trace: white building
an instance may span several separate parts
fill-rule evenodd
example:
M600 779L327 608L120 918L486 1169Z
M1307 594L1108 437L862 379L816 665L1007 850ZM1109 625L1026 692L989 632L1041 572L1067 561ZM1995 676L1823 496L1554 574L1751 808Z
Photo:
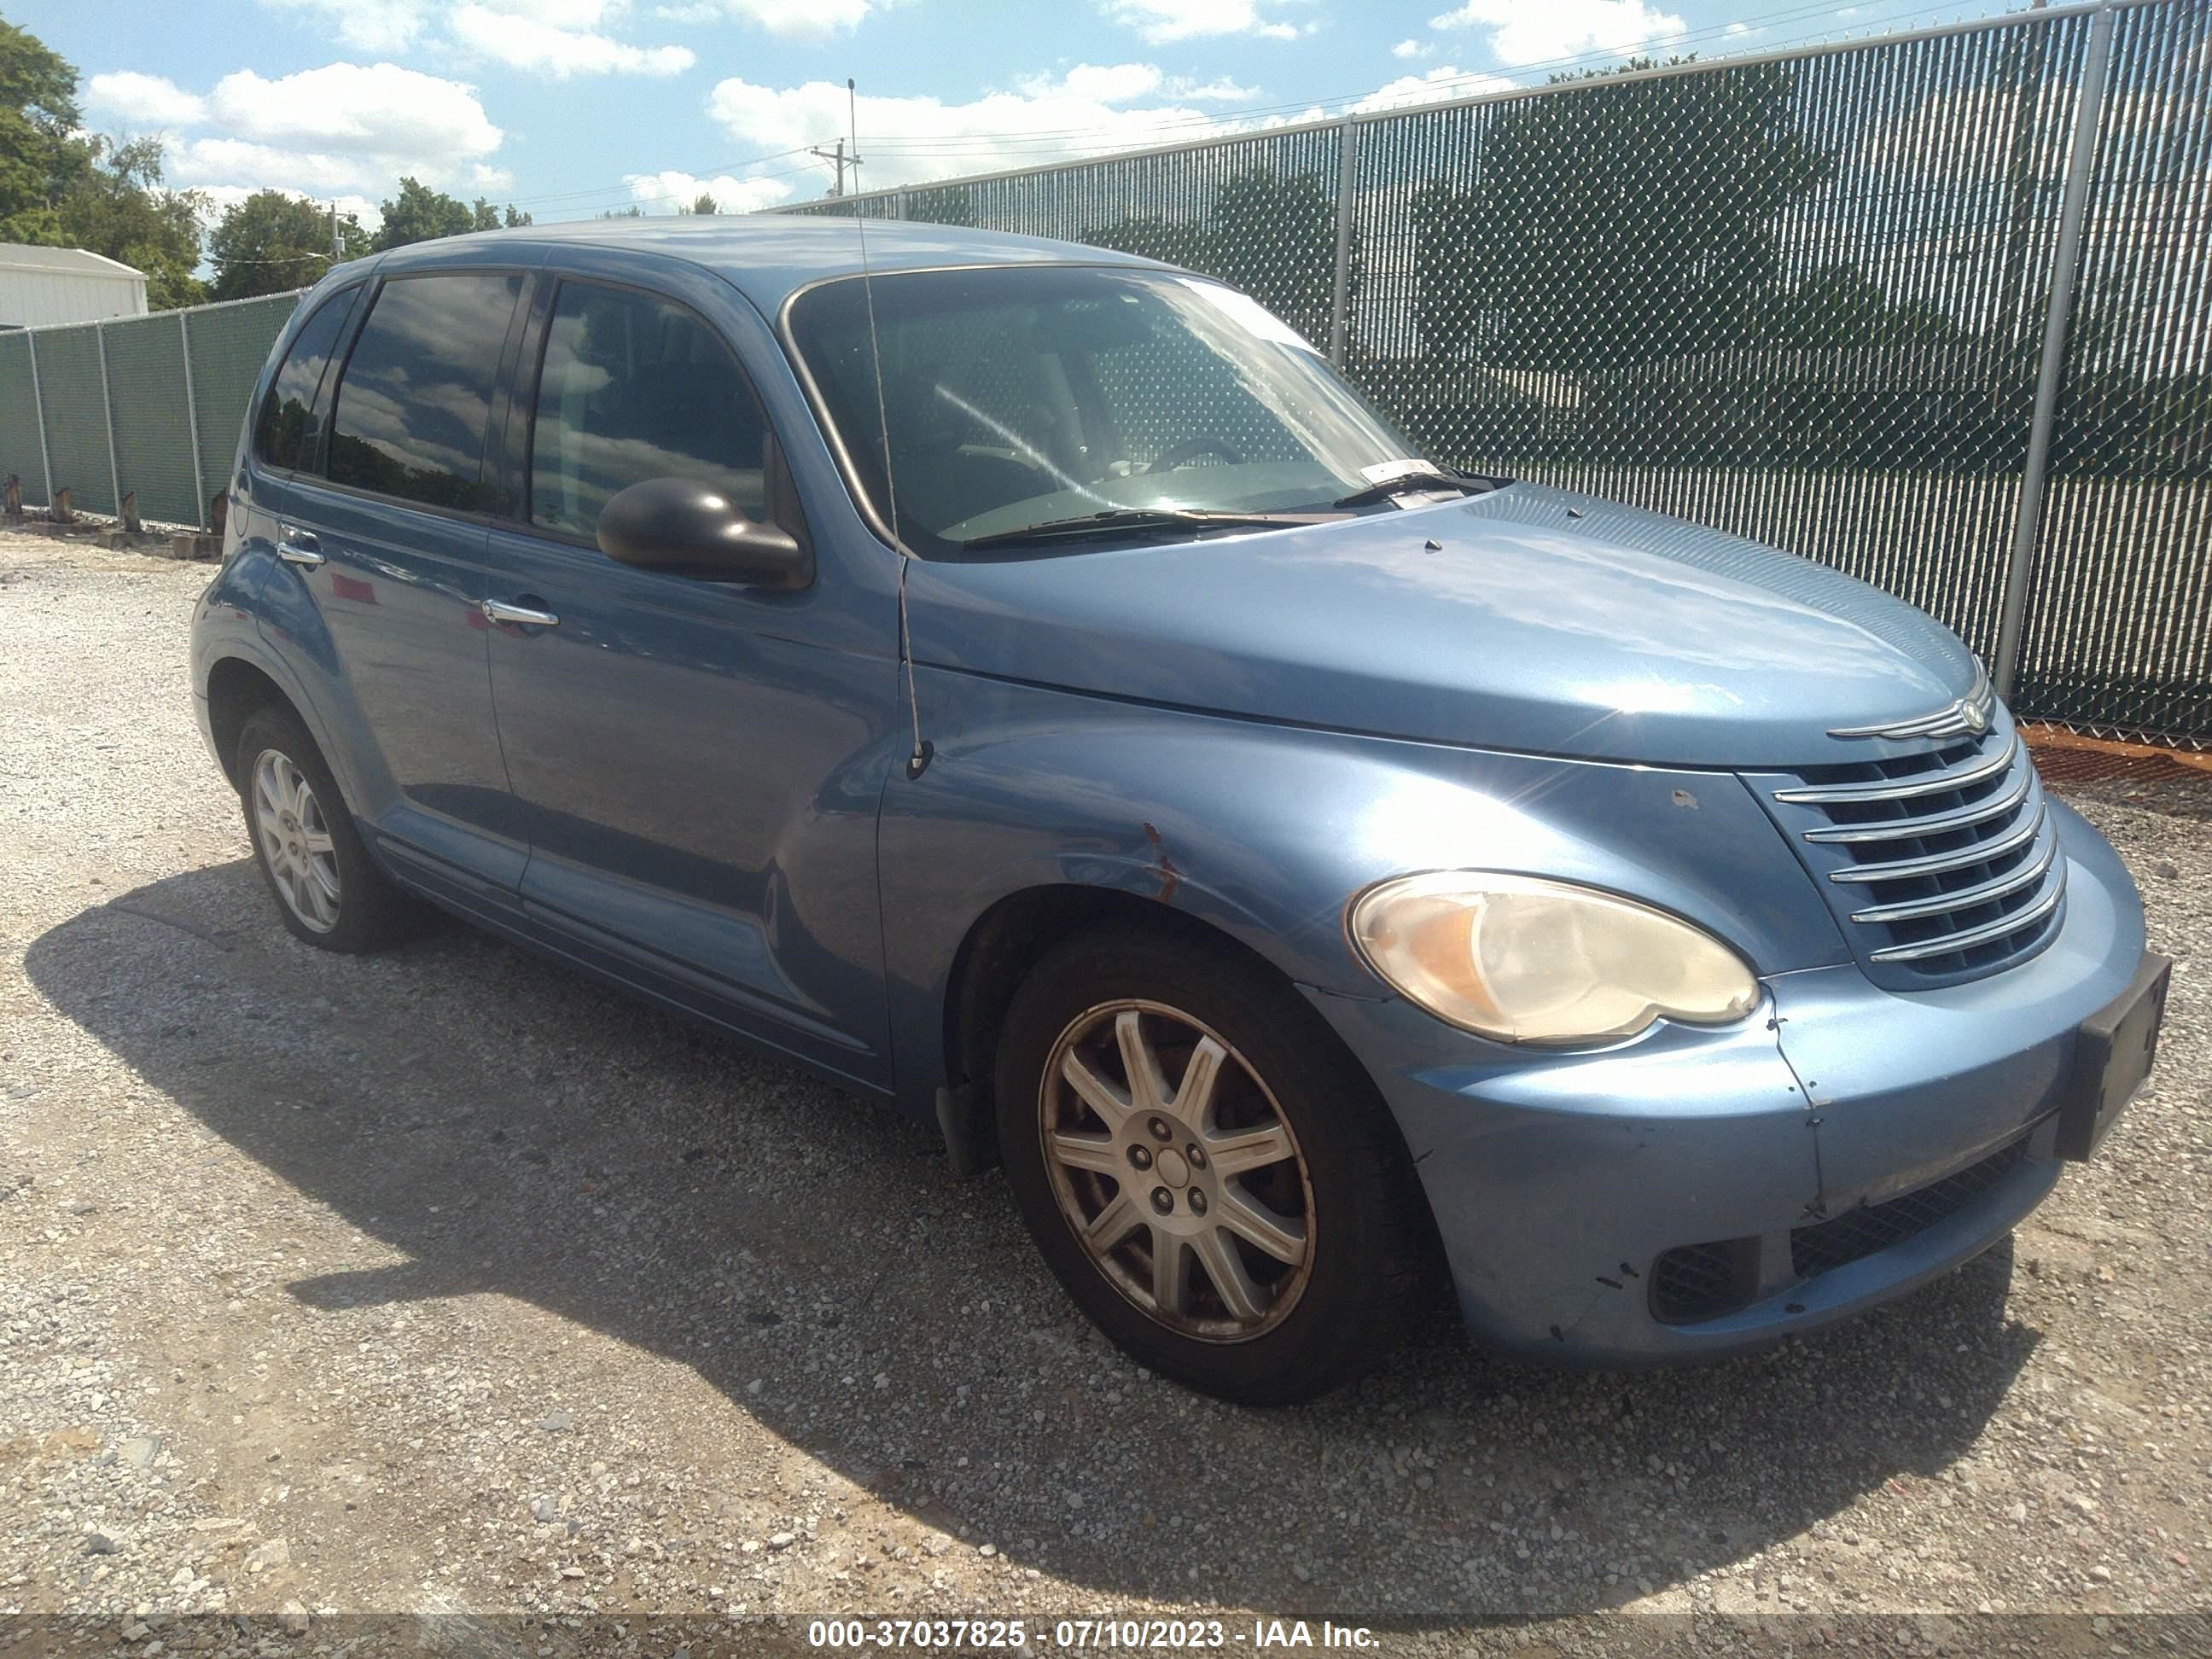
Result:
M147 313L146 276L135 268L81 249L0 243L0 329L87 322L113 317L139 316Z

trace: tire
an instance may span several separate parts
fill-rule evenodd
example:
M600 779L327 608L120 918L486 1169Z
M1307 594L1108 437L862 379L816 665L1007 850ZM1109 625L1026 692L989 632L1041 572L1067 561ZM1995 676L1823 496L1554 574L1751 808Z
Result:
M1347 1384L1395 1346L1430 1279L1435 1259L1430 1218L1401 1139L1372 1083L1288 987L1226 945L1119 925L1071 938L1042 958L1016 994L1003 1028L994 1087L1005 1169L1027 1224L1058 1279L1085 1312L1133 1359L1200 1391L1246 1405L1280 1405L1310 1399ZM1130 1019L1133 1018L1139 1077L1152 1073L1151 1088L1130 1089ZM1211 1090L1188 1066L1212 1041Z
M240 731L234 766L246 826L259 869L283 922L295 938L319 949L350 954L380 948L418 931L425 915L423 906L394 885L372 861L325 760L293 711L272 703L249 714Z

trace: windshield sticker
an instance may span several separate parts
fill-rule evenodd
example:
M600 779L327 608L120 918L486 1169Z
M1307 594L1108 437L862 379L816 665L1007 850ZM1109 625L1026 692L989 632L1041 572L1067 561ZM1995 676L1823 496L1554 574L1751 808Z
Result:
M1311 343L1249 296L1213 283L1182 278L1183 284L1255 337L1300 349L1317 356L1322 355Z
M1371 483L1379 483L1392 478L1406 476L1437 473L1441 470L1430 461L1416 458L1407 458L1382 462L1359 468L1360 475Z

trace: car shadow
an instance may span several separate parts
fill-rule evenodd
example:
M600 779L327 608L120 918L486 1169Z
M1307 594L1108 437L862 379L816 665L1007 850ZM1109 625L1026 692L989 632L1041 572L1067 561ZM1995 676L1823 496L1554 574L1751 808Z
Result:
M1145 1376L1090 1330L1036 1258L998 1177L951 1183L933 1129L870 1105L523 951L457 927L378 957L337 957L303 947L281 931L252 864L243 860L150 884L51 928L27 950L29 978L49 1002L229 1145L403 1259L397 1266L295 1280L285 1291L319 1310L343 1310L486 1292L513 1297L690 1368L736 1407L889 1504L1042 1571L1109 1594L1407 1617L1571 1612L1623 1604L1766 1548L1882 1487L1947 1478L2035 1349L2036 1334L2008 1317L2008 1245L1889 1309L1759 1354L1686 1370L1591 1375L1534 1369L1478 1353L1447 1313L1357 1388L1306 1407L1265 1413L1224 1407Z

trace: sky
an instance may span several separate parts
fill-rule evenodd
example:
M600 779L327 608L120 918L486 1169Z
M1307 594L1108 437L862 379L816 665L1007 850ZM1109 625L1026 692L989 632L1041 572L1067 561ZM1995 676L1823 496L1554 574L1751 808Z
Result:
M1201 137L1206 133L1503 88L1638 54L1717 56L1889 31L2007 9L2000 0L1969 0L1939 9L1916 0L1864 0L1845 6L1776 0L1054 0L1053 4L955 0L34 0L5 11L80 68L88 127L164 138L167 183L206 191L216 209L267 186L338 204L369 223L403 173L460 196L515 203L543 223L635 204L660 214L708 192L725 212L813 199L832 187L833 165L805 153L847 132L846 76L858 80L859 188L879 188Z

